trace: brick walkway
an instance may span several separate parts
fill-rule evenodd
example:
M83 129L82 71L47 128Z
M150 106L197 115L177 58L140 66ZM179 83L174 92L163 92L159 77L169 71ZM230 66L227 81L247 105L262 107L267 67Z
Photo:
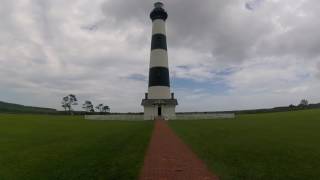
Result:
M166 121L162 120L155 120L155 126L144 162L144 166L141 171L140 176L140 180L218 180L218 178L208 171L205 165L174 133L168 126Z

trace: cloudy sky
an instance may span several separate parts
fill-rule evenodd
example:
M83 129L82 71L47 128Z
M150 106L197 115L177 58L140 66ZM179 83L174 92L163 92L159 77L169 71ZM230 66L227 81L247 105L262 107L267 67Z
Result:
M209 111L260 108L296 104L304 97L313 103L320 102L320 20L320 0L230 0L165 0L164 3L169 15L167 22L168 49L171 79L171 85L179 102L178 111ZM29 105L51 107L60 109L61 97L74 92L81 103L87 99L97 103L104 103L110 105L112 111L124 112L129 111L142 111L140 104L147 87L151 34L151 21L148 16L154 2L148 0L0 0L0 101L4 101Z

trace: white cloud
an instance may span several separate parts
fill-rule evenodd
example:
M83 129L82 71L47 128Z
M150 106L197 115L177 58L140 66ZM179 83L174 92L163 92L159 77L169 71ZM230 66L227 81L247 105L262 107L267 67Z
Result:
M115 111L141 111L140 102L147 87L146 79L147 75L151 33L151 23L148 14L152 7L152 2L145 0L126 1L122 0L99 0L95 1L85 0L66 1L62 0L1 0L0 13L2 20L0 24L0 99L18 103L59 108L60 98L69 93L77 94L81 101L88 99L98 103L106 103ZM169 61L172 75L176 78L181 78L214 86L216 81L226 84L225 94L219 95L209 92L206 87L178 88L176 94L180 103L178 110L216 110L264 107L290 104L307 97L312 102L320 102L319 90L320 68L319 63L320 53L320 35L318 31L320 24L317 20L320 10L319 2L312 0L299 0L294 3L290 0L250 1L253 11L249 11L244 7L248 1L243 0L237 1L230 0L216 1L205 0L200 3L192 0L164 1L169 14L168 29ZM224 72L227 68L233 71Z

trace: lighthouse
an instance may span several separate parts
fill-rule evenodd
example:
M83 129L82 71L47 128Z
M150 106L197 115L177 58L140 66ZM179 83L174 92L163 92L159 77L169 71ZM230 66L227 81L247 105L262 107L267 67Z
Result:
M170 78L169 73L168 58L166 36L166 22L168 15L163 6L163 3L157 1L154 5L154 9L150 12L150 17L152 21L152 33L151 48L150 59L149 72L148 93L145 93L145 98L143 99L141 104L144 108L144 120L153 120L158 117L166 120L175 118L175 108L178 103L176 98L175 100L174 93L170 93Z

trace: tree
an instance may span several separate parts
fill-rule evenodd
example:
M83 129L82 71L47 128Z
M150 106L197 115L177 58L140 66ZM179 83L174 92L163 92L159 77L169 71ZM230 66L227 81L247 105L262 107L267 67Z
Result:
M290 104L289 107L290 108L292 109L296 107L292 104Z
M304 99L303 98L300 102L299 106L304 107L308 106L309 105L308 100Z
M103 112L108 113L110 113L110 109L109 106L103 106Z
M62 98L62 106L65 110L66 112L68 108L69 113L73 114L72 113L72 109L73 111L72 106L74 105L78 105L76 96L73 94L69 94L69 95Z
M86 112L94 112L94 110L92 102L87 100L87 102L86 100L82 107L84 109L85 109Z
M103 109L104 105L102 104L100 104L95 107L99 112L103 112Z
M64 107L64 109L66 113L68 106L69 108L68 100L69 102L69 98L70 97L66 96L62 98L62 103L61 101L62 105L63 109Z
M110 111L110 110L109 106L106 106L102 104L100 104L95 107L100 113L101 113L105 112L103 113L109 113Z

